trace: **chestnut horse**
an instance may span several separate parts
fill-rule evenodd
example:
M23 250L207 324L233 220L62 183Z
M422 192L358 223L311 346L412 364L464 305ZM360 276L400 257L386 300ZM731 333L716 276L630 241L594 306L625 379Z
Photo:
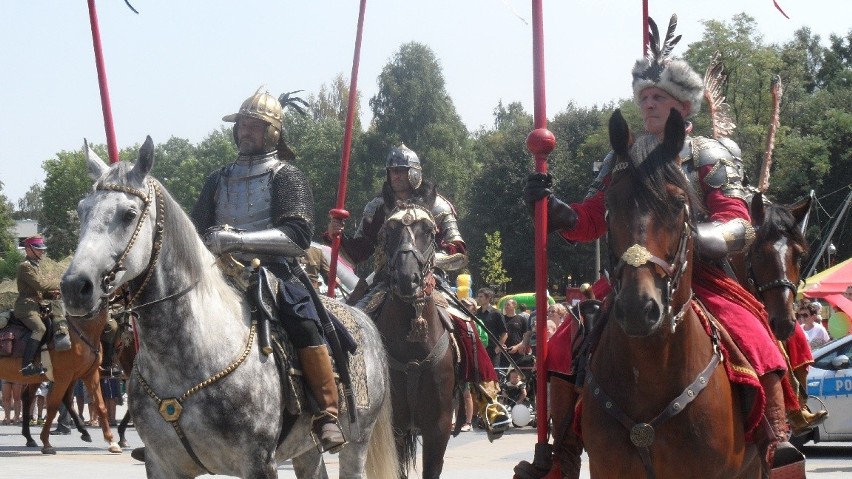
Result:
M673 109L666 124L664 140L658 143L654 137L640 137L634 144L626 123L618 110L610 118L609 130L616 161L606 195L610 275L613 290L608 301L608 318L589 363L582 399L581 427L593 478L647 477L652 478L757 478L762 473L756 447L745 440L744 419L739 395L735 393L724 369L716 333L709 337L696 312L699 306L692 293L693 245L694 221L701 204L680 167L678 155L685 140L684 121Z
M398 207L388 217L380 231L378 254L383 255L384 263L381 275L388 279L390 290L375 321L384 343L389 360L394 433L400 466L399 478L407 478L410 466L416 462L416 437L418 433L422 436L422 478L437 479L441 474L452 420L455 371L451 333L440 320L433 296L440 293L430 291L429 283L435 256L435 220L427 209L415 204L406 204Z
M0 378L12 382L30 385L36 385L51 378L54 383L46 398L46 414L40 437L43 444L42 454L56 454L55 450L50 443L50 429L59 407L60 403L71 404L74 382L80 378L92 393L92 405L97 414L104 438L109 445L108 450L113 453L121 453L121 448L114 441L100 387L99 367L101 359L100 339L107 317L104 309L96 313L92 319L68 316L69 331L72 347L66 351L49 350L49 356L52 369L46 375L30 376L22 376L20 372L21 364L20 358L0 358ZM37 447L30 434L29 422L32 414L30 405L24 400L23 428L22 433L27 440L27 447ZM91 442L91 438L73 408L68 408L83 441ZM31 401L33 394L26 394Z

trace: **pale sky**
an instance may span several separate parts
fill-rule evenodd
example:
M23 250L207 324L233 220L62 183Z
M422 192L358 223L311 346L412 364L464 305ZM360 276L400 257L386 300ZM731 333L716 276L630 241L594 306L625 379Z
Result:
M132 0L140 15L133 14L121 0L99 0L97 5L118 148L140 144L149 133L158 144L175 135L197 143L224 124L220 117L236 111L243 100L264 84L272 94L301 89L313 94L339 74L350 79L359 0ZM95 143L106 143L87 6L85 0L4 0L0 6L0 172L6 196L15 203L34 183L44 181L42 163L60 151L80 149L84 137ZM369 115L368 99L376 93L379 72L404 42L416 41L430 46L441 63L448 91L469 130L492 125L496 103L519 101L532 113L531 1L525 0L368 0L358 83L362 96L361 110ZM629 96L630 69L641 52L641 0L544 0L545 61L548 117L552 117L572 101L583 107ZM801 26L808 26L827 43L829 34L845 35L852 26L852 3L848 0L777 0L790 17L789 21L774 8L772 0L649 1L650 15L663 25L676 11L683 40L674 53L682 54L688 44L700 40L702 20L730 21L733 15L744 11L754 18L767 43L785 43Z

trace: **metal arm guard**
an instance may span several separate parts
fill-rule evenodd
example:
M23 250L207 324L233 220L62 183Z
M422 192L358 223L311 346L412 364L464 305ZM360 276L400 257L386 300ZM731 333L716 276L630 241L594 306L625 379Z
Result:
M451 203L442 196L437 195L432 210L432 214L438 227L440 236L442 241L447 243L460 242L464 243L460 232L458 226L456 213Z
M287 257L297 257L305 255L305 251L283 232L277 229L270 229L252 232L235 230L226 227L218 234L207 235L217 244L211 246L211 250L218 251L222 253L235 252Z
M755 230L749 222L740 218L726 222L702 223L697 226L695 238L699 246L700 255L705 258L713 260L723 259L730 255L745 251L751 244L755 237Z

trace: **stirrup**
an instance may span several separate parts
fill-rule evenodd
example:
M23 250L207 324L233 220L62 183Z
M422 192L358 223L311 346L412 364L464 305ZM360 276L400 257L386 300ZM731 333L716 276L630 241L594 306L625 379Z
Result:
M337 416L327 411L323 411L312 417L311 428L311 436L317 448L321 453L327 452L334 454L340 451L347 443L347 441L339 424Z
M503 433L509 428L511 421L508 411L504 405L498 402L493 402L486 405L482 415L481 415L487 431L487 438L491 442L502 437Z
M33 376L45 374L48 371L42 367L36 367L33 363L29 363L19 371L24 376Z

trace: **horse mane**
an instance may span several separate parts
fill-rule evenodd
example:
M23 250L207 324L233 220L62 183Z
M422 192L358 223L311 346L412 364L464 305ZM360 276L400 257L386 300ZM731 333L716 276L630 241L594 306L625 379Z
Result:
M753 244L761 244L785 236L789 237L799 249L802 254L807 253L808 249L808 244L803 234L798 226L791 210L788 206L774 203L764 203L764 219L757 229L756 233L756 237Z
M706 214L703 204L697 192L681 168L679 158L673 158L665 155L662 150L661 143L654 136L646 135L637 139L630 149L631 159L619 159L626 163L626 167L634 181L633 196L639 205L651 212L659 219L669 226L673 226L673 222L680 205L671 201L666 188L669 183L679 188L685 192L690 210L692 222L702 219Z

